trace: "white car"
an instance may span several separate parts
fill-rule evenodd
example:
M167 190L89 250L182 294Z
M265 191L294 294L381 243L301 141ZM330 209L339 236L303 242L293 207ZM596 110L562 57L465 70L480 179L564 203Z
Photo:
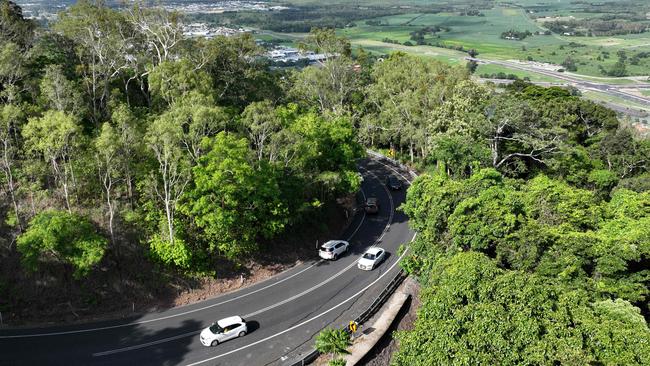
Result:
M384 249L377 247L372 247L367 250L358 261L357 268L364 270L373 270L377 266L385 259L386 253Z
M215 346L222 342L226 341L233 338L246 336L248 330L246 323L240 316L233 316L219 320L203 330L200 335L200 341L205 346Z
M330 259L334 260L338 259L341 254L347 252L349 245L348 241L338 240L330 240L322 245L319 249L319 256L324 259Z

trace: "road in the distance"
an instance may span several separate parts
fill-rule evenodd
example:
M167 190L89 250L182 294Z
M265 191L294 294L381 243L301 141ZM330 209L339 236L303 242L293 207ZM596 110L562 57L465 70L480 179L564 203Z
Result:
M341 238L351 240L351 253L334 262L316 260L316 252L313 261L300 265L269 280L245 289L202 302L124 321L111 321L87 325L36 329L0 330L0 365L251 365L281 364L298 348L310 342L321 329L333 322L335 327L343 324L343 319L352 319L363 310L363 301L377 294L397 271L397 250L400 244L410 241L414 234L408 227L406 216L394 210L405 200L405 191L389 192L383 184L383 177L397 169L375 160L367 159L361 163L360 170L364 176L363 191L378 198L381 207L379 215L358 215ZM247 320L252 331L247 336L227 342L216 347L203 347L198 338L198 332L217 319L236 314L241 315ZM379 268L369 272L357 270L355 263L361 253L368 247L376 244L384 247L391 255Z
M485 64L493 64L515 69L532 72L551 77L566 81L579 89L596 91L606 93L612 95L634 102L650 105L650 98L629 93L625 89L636 88L650 88L650 83L622 84L612 84L583 79L576 77L569 73L565 73L549 70L518 62L493 60L481 59L469 57L465 59Z

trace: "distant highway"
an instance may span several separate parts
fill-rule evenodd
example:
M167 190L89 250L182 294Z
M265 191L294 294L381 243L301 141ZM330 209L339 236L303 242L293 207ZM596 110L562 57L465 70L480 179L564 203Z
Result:
M569 73L559 72L538 67L528 64L508 61L490 60L467 57L466 60L474 61L480 64L492 64L519 70L536 73L562 80L575 87L582 90L590 90L610 94L632 102L639 103L650 106L650 97L640 96L630 93L625 89L650 89L650 83L620 84L612 84L604 82L590 81L576 77Z

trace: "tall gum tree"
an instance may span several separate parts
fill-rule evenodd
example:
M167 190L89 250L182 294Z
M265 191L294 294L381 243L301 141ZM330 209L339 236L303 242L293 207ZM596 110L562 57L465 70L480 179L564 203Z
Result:
M326 60L318 61L319 67L309 67L299 72L294 74L292 94L297 98L309 104L315 103L321 112L331 113L338 116L347 114L351 112L350 101L352 94L358 87L357 74L354 70L350 42L346 38L336 36L334 29L313 29L300 48L304 50L312 50L325 56Z
M78 120L73 116L61 111L46 111L43 116L29 119L22 132L25 141L25 145L29 151L42 159L50 165L55 181L62 189L67 210L71 213L71 192L75 187L75 177L73 161L77 156L77 138L80 133Z
M100 181L105 195L108 220L108 226L112 245L115 245L114 221L116 209L117 186L122 177L122 172L120 171L119 154L121 151L120 141L118 133L110 123L107 122L103 124L100 135L96 138L95 143L97 165Z
M111 81L130 67L129 57L131 42L125 40L135 38L135 33L130 23L126 22L123 14L110 8L102 1L92 2L88 0L81 0L60 14L58 19L53 28L74 41L76 45L76 53L81 65L80 70L83 82L92 107L92 116L94 121L98 125L106 111Z
M182 128L172 120L169 115L164 115L154 120L150 126L145 137L147 144L153 153L158 165L158 177L153 182L156 194L163 204L166 218L166 236L172 245L175 239L174 221L176 209L176 204L184 192L186 187L190 180L189 163L181 145L183 134Z
M17 162L17 154L19 150L17 137L20 125L24 118L24 115L20 107L12 104L8 104L0 106L0 168L4 172L7 188L11 199L17 226L20 232L22 229L21 218L17 201L16 182L14 176L14 169Z

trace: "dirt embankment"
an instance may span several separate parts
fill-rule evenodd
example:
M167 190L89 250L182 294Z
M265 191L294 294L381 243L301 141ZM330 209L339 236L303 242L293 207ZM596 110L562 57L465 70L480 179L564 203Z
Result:
M140 244L123 245L118 252L108 252L101 264L86 278L80 281L61 274L62 266L47 263L37 274L23 270L14 243L11 247L7 244L0 253L0 308L5 326L32 326L77 323L119 318L136 317L145 312L158 311L203 300L262 281L302 262L316 259L315 243L339 237L354 217L345 213L354 209L355 201L352 197L327 206L322 213L323 220L314 220L314 224L288 230L282 238L260 244L260 252L241 265L222 260L213 265L217 276L198 278L186 276L161 267L148 258L146 247Z

